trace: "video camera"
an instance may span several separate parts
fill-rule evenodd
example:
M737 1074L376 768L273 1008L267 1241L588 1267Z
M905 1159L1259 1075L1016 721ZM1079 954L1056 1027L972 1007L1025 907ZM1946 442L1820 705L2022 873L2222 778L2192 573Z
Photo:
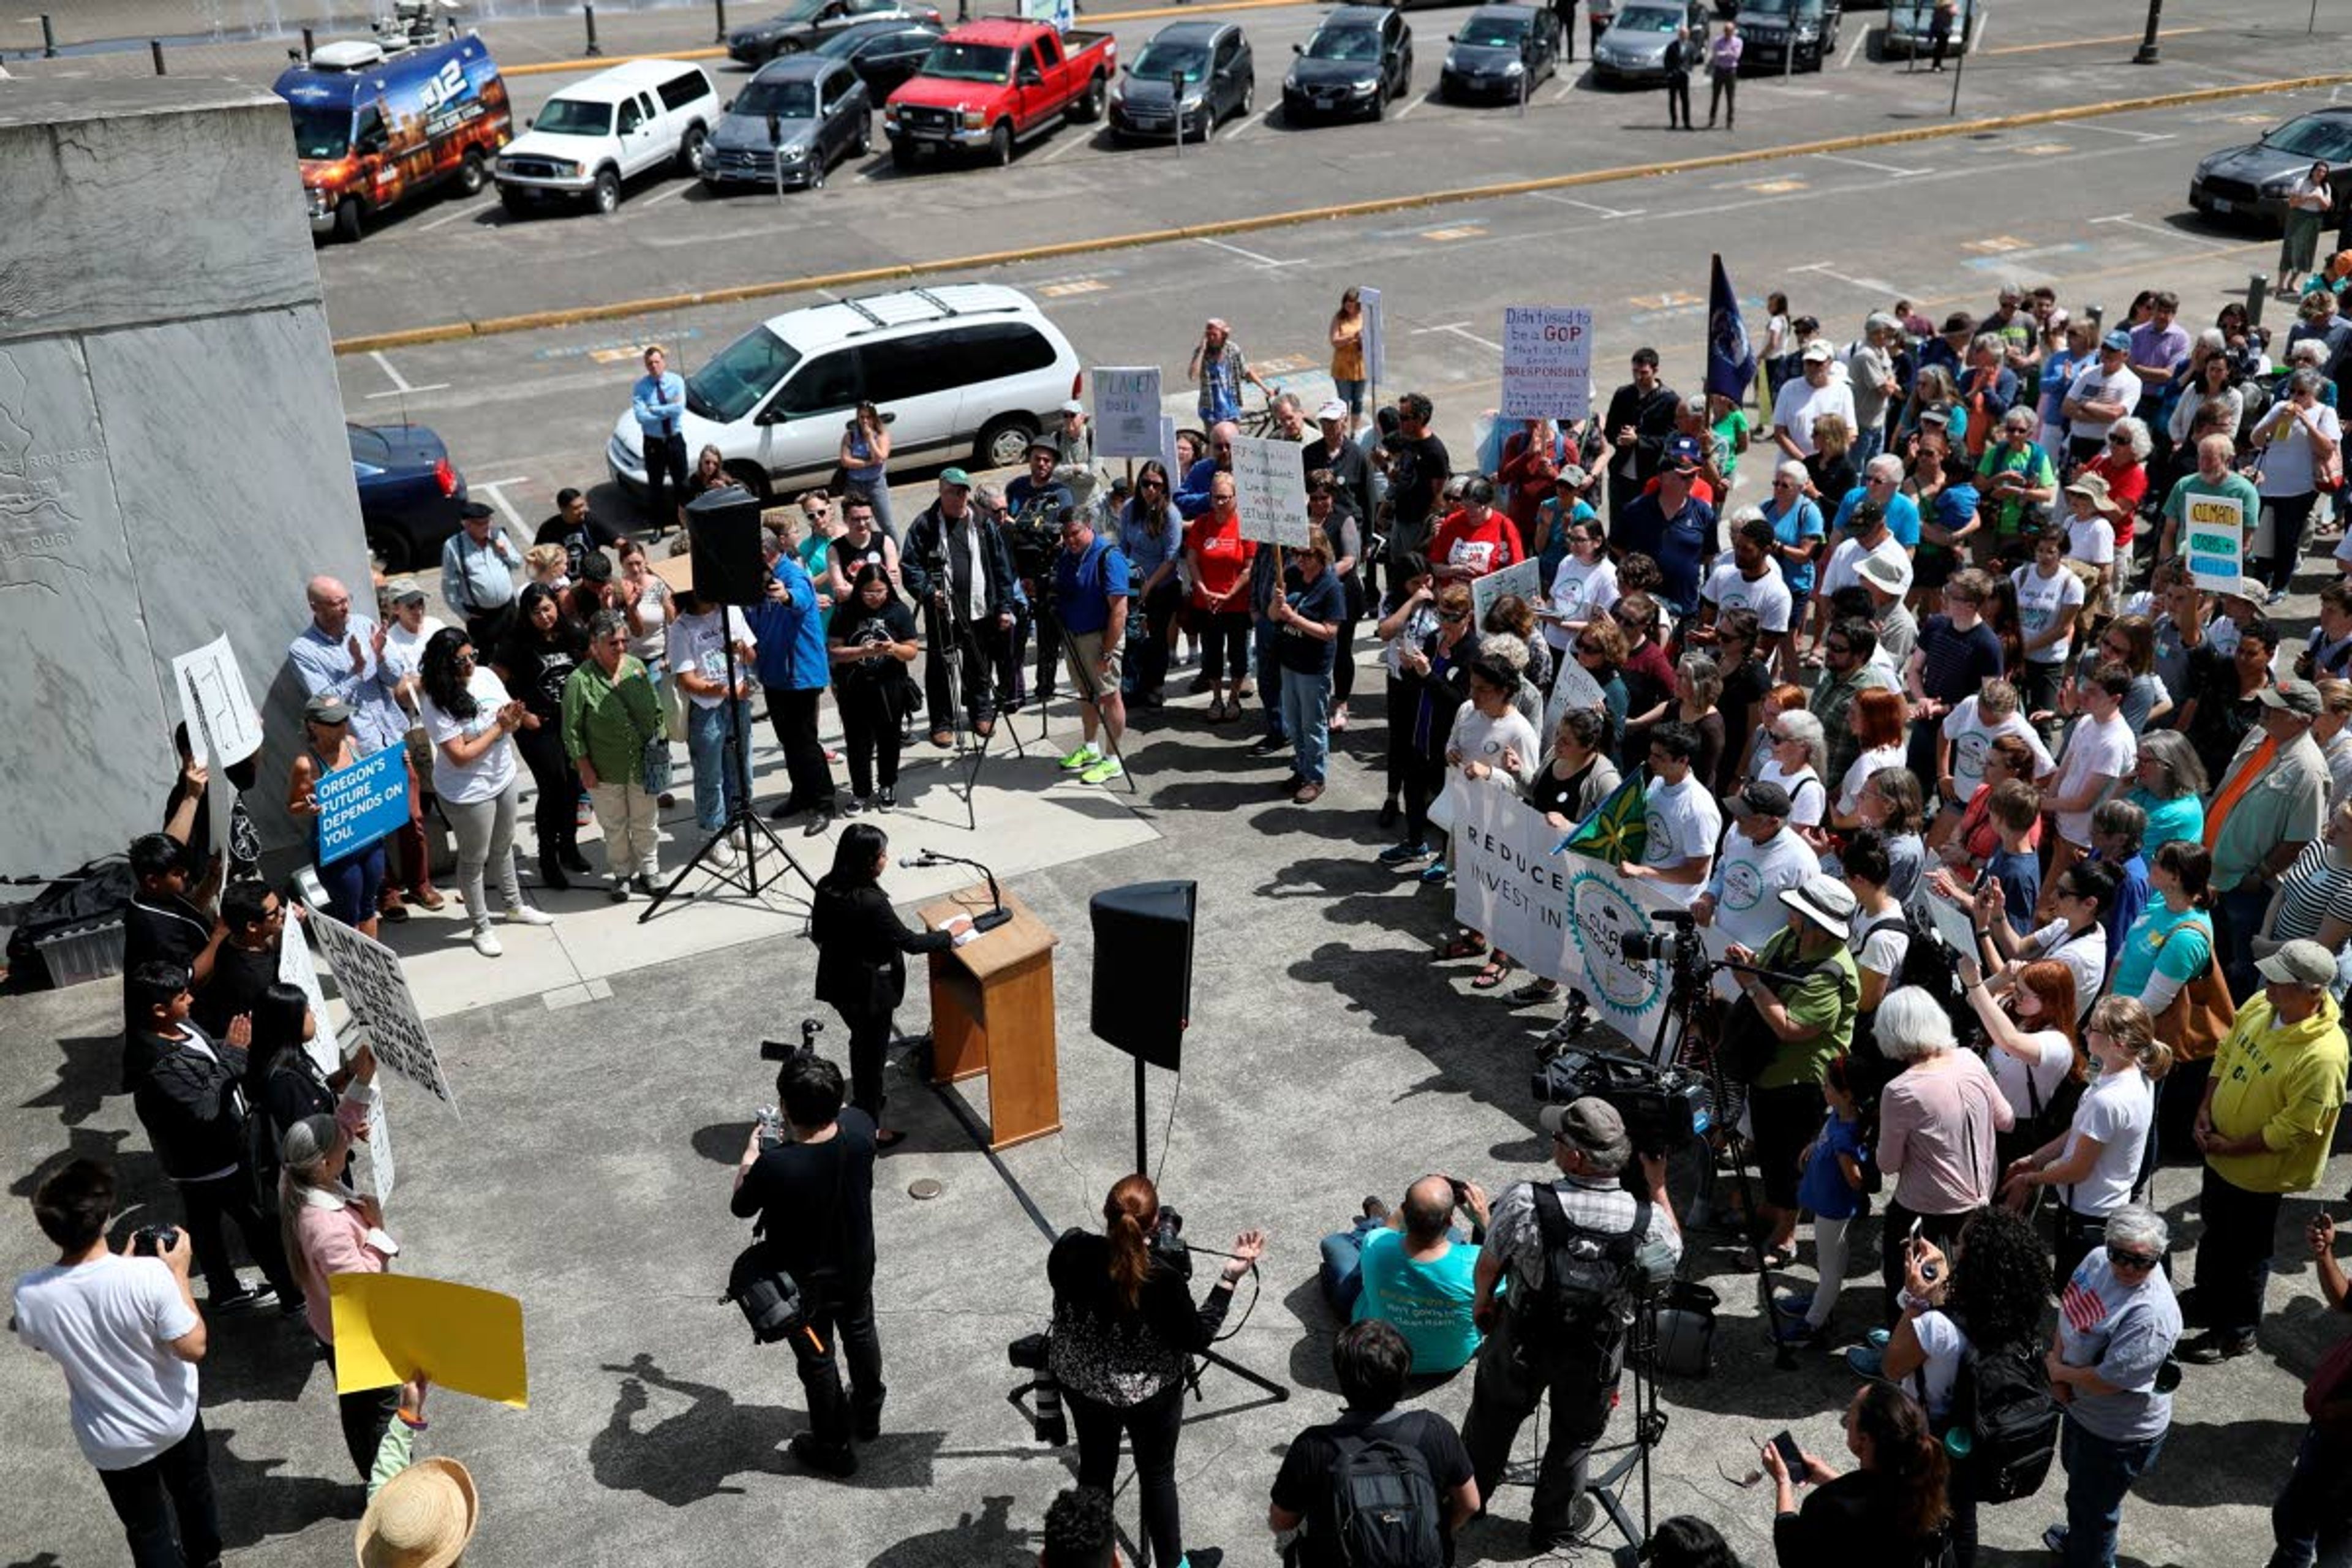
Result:
M801 1038L797 1045L772 1040L762 1041L760 1047L761 1059L784 1064L800 1057L811 1057L816 1054L816 1038L824 1026L819 1019L808 1018L801 1023ZM787 1129L779 1107L770 1105L759 1107L755 1112L762 1148L772 1147L785 1141Z
M1624 933L1620 937L1622 957L1629 963L1641 963L1662 960L1674 961L1681 959L1685 950L1695 950L1703 954L1704 949L1696 937L1696 918L1685 910L1654 910L1649 912L1652 922L1668 927L1665 931L1652 931Z
M1678 1065L1660 1067L1634 1057L1613 1052L1567 1050L1549 1059L1531 1078L1531 1093L1539 1103L1565 1103L1589 1096L1600 1098L1618 1111L1637 1153L1661 1155L1704 1134L1712 1123L1713 1096L1705 1076Z

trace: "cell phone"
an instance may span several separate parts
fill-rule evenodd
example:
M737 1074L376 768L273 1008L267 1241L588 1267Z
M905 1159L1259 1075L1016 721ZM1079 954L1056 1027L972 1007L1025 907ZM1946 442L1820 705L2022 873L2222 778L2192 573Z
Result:
M1458 1179L1448 1177L1454 1202L1457 1206L1466 1205L1470 1199L1466 1184Z
M1778 1450L1791 1478L1801 1479L1805 1475L1806 1468L1801 1452L1790 1431L1785 1428L1771 1438L1772 1446Z

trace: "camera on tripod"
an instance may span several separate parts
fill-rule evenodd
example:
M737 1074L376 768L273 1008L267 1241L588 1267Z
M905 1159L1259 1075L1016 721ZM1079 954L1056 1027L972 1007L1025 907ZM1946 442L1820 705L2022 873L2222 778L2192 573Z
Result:
M1589 1096L1602 1100L1620 1114L1636 1152L1659 1156L1704 1134L1712 1122L1713 1095L1705 1077L1678 1065L1658 1066L1633 1057L1611 1052L1567 1050L1550 1058L1532 1076L1531 1093L1539 1103L1565 1103Z
M1191 1247L1181 1240L1183 1219L1179 1211L1163 1205L1160 1210L1158 1222L1147 1237L1147 1246L1154 1260L1166 1264L1182 1278L1190 1279L1192 1271Z
M1024 1395L1034 1395L1034 1409L1028 1409L1035 1440L1052 1447L1061 1447L1068 1442L1068 1429L1057 1380L1050 1368L1051 1334L1031 1333L1011 1342L1007 1348L1008 1362L1013 1368L1036 1373L1032 1381L1012 1391L1007 1398L1019 1408Z
M1704 951L1696 937L1695 918L1685 910L1651 910L1651 920L1668 928L1665 931L1652 931L1624 933L1620 938L1622 957L1627 963L1680 960L1687 950Z

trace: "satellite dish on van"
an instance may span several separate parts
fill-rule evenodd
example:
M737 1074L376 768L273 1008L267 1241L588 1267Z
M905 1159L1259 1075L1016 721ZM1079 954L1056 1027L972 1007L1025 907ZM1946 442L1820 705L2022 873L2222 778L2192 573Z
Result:
M360 71L382 63L385 58L381 46L373 41L361 40L338 40L314 49L308 63L315 69L340 71Z

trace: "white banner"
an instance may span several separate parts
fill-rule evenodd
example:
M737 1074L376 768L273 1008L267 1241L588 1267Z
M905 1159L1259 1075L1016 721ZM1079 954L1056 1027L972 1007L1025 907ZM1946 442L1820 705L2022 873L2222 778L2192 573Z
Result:
M355 1019L363 1026L380 1066L394 1071L453 1106L454 1100L433 1045L406 982L396 952L329 916L314 912L310 920L341 991Z
M1505 420L1549 418L1580 421L1590 415L1591 388L1592 311L1584 308L1506 307L1499 417Z
M1093 373L1095 391L1094 452L1098 458L1149 458L1163 457L1160 431L1161 378L1158 366L1138 367L1097 367Z
M1358 293L1364 321L1362 338L1363 358L1367 379L1375 386L1385 380L1385 331L1382 312L1381 290L1374 287L1360 286Z
M289 921L283 933L277 978L283 983L295 985L304 992L315 1022L315 1034L307 1049L323 1076L337 1071L343 1064L336 1035L330 1019L323 992L301 922Z
M1244 539L1293 548L1304 547L1307 540L1303 454L1300 444L1286 439L1235 437L1232 457L1240 532Z
M1482 627L1495 602L1504 596L1515 594L1533 608L1542 603L1539 562L1531 558L1471 580L1469 584L1473 601L1473 626Z
M213 770L216 776L224 767L248 758L262 745L262 723L226 634L208 644L173 658L173 671L181 710L189 728L191 748L196 762Z
M2185 525L2180 546L2189 560L2193 584L2201 589L2236 593L2242 580L2246 521L2242 503L2235 497L2189 493L2185 495Z

